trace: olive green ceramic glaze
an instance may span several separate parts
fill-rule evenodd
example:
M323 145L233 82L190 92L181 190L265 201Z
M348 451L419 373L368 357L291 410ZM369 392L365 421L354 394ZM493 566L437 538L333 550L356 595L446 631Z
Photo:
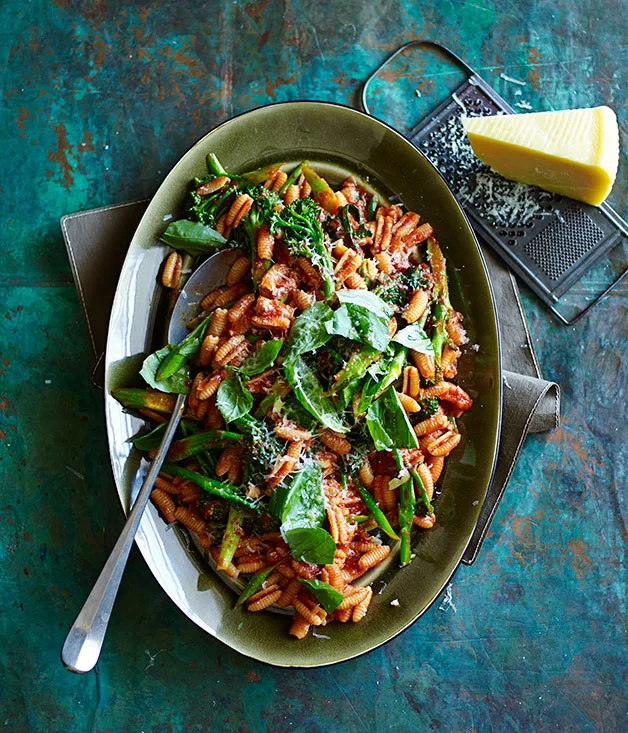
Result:
M463 312L471 340L480 347L462 360L459 379L476 403L460 422L464 448L453 456L441 481L442 496L437 500L437 527L417 538L413 563L401 570L392 563L374 583L374 599L366 619L358 625L333 623L321 630L325 637L297 641L287 635L289 620L284 616L268 612L253 614L233 607L235 595L207 566L202 558L179 530L168 532L152 506L143 520L136 540L148 564L163 589L190 619L232 648L255 659L282 666L316 666L346 660L384 643L412 623L435 599L457 566L476 522L490 479L496 453L500 419L501 391L498 333L490 286L477 244L465 217L443 180L426 158L393 129L355 110L327 103L293 102L260 108L230 120L208 134L185 155L163 182L137 229L124 264L112 312L107 351L106 409L111 459L119 495L125 509L140 480L138 458L127 441L143 424L125 413L110 395L111 388L135 382L139 355L149 351L160 297L157 276L166 248L157 244L158 237L181 205L191 177L205 173L205 155L213 151L228 170L244 171L272 161L306 159L332 162L369 178L377 188L397 193L403 203L431 223L448 259L454 307Z

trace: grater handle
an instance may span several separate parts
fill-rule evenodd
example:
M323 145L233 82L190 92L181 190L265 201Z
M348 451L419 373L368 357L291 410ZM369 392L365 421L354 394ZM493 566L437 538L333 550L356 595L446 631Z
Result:
M360 102L362 110L367 114L371 115L367 100L368 89L371 83L387 65L399 55L410 48L417 47L429 47L439 50L447 57L452 60L466 72L471 77L475 77L479 78L474 70L459 56L452 50L440 43L423 39L418 39L406 43L401 46L381 62L377 68L371 73L364 83L361 91Z

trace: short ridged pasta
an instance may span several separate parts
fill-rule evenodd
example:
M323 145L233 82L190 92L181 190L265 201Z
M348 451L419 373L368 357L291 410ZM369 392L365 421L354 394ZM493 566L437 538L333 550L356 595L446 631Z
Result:
M208 181L197 188L196 191L197 194L203 196L211 194L217 191L223 187L231 181L227 176L218 176Z
M408 413L415 413L420 412L421 408L420 404L414 399L407 394L403 393L397 393L398 398L405 411Z
M294 617L291 626L289 630L289 634L296 637L298 639L302 639L306 637L309 631L311 625L304 617L297 613Z
M420 387L420 376L417 367L413 366L406 366L403 371L403 386L402 388L403 392L414 399L418 396Z
M280 598L282 591L278 586L270 586L270 587L251 596L247 603L247 610L251 612L259 612L271 606Z
M433 379L435 375L435 366L433 357L427 354L410 349L410 353L411 357L421 376L426 380Z
M218 346L219 340L219 336L208 333L204 338L199 351L198 360L198 364L201 366L207 366L211 363L213 354Z
M274 236L270 234L268 226L264 224L258 229L256 244L258 258L262 260L270 260L273 258L275 241Z
M225 333L228 323L228 310L223 308L217 308L213 313L207 331L207 335L221 336Z
M326 428L320 435L319 438L320 442L322 443L331 450L338 455L345 455L351 452L351 445L347 439L340 434Z
M253 199L247 194L239 194L235 199L226 215L225 222L225 226L235 229L249 212L253 204Z
M232 286L241 282L249 276L251 264L249 258L244 255L239 255L232 265L227 276L227 285Z
M360 622L365 616L368 610L373 594L372 588L368 586L366 597L358 604L353 608L352 619L353 622L356 623Z
M168 493L162 489L156 488L151 493L151 501L158 509L168 524L176 520L175 514L176 506L174 501Z
M207 528L205 523L198 513L188 507L178 506L174 513L174 518L182 523L189 529L199 534L207 531Z
M277 601L277 605L284 608L290 606L298 595L303 587L297 578L292 578L288 584L283 590Z
M386 545L381 545L381 546L368 552L361 556L358 562L358 566L360 570L364 571L373 567L381 563L390 553L390 546Z
M227 318L230 323L235 323L241 319L244 316L248 309L252 307L256 299L256 294L250 293L241 297L228 311Z
M441 411L416 424L414 428L416 435L419 437L423 436L440 429L448 426L448 419Z
M413 323L420 319L424 313L429 303L430 299L429 294L424 290L415 290L402 314L404 319L409 323Z
M178 289L183 261L181 255L177 252L173 252L166 258L162 273L162 283L165 287L173 289Z

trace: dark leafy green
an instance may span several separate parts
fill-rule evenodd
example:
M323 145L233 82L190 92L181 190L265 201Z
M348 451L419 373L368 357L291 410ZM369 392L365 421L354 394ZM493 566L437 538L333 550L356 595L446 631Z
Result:
M281 510L282 532L299 527L317 527L321 525L325 517L325 498L322 486L322 470L319 463L310 463L294 475L288 491L285 495Z
M273 339L265 343L248 357L239 368L239 372L243 375L249 377L259 374L271 366L272 366L283 345L283 339Z
M327 531L319 527L320 528L296 528L286 532L284 536L290 548L292 556L299 561L318 564L329 564L333 563L336 547L333 539Z
M227 424L248 414L253 406L253 397L249 390L243 386L238 376L235 375L221 382L216 395L216 405Z
M407 356L407 349L404 347L398 347L398 349L391 361L387 371L385 373L383 378L380 382L373 398L376 399L381 395L393 384L398 380L402 373L403 367L405 365Z
M334 319L334 313L330 307L322 302L316 302L298 316L291 329L286 351L286 360L292 360L300 355L317 349L329 341L331 334L326 327Z
M352 303L348 303L335 310L332 321L326 325L329 332L353 340L368 344L380 351L384 351L387 347L389 342L388 325L388 319L377 314L368 308Z
M342 593L323 581L317 579L311 580L300 578L299 581L309 589L315 597L317 601L328 613L332 613L340 604L344 597Z
M274 565L259 571L252 576L235 603L235 607L241 606L245 602L257 591L261 588L264 582L275 568Z
M165 243L177 250L184 251L193 256L203 256L217 251L225 246L227 241L224 237L208 225L186 219L181 219L170 224L160 238Z
M341 220L344 231L348 236L353 247L359 249L359 239L370 237L372 233L364 224L362 218L362 214L359 208L354 203L350 203L339 209L338 213ZM356 223L356 228L353 227L349 214L353 217Z
M296 359L292 359L284 364L286 377L293 389L296 397L305 409L324 425L334 431L344 433L349 429L342 423L332 400L326 395L314 371L313 371L299 355Z
M395 447L402 448L417 448L419 444L415 433L402 406L394 389L390 388L377 400L371 404L367 412L366 419L367 426L377 450L383 450Z
M158 447L161 443L163 434L167 423L164 422L160 424L150 432L133 437L131 441L136 449L140 451L145 452Z

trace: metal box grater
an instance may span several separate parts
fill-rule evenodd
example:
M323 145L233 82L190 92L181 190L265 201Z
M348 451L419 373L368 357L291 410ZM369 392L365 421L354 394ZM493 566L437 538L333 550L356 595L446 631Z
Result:
M444 178L469 217L477 235L497 252L564 324L570 324L579 319L619 282L628 273L625 269L617 279L569 322L555 306L558 300L606 253L618 244L628 233L628 225L608 204L594 207L535 187L513 182L494 172L474 155L461 121L461 115L480 116L516 112L484 79L455 54L442 45L428 41L413 41L399 48L380 65L367 80L362 90L362 107L369 112L366 96L369 84L392 59L412 46L423 45L437 48L467 72L468 78L453 94L433 111L407 135L408 139L429 158Z

